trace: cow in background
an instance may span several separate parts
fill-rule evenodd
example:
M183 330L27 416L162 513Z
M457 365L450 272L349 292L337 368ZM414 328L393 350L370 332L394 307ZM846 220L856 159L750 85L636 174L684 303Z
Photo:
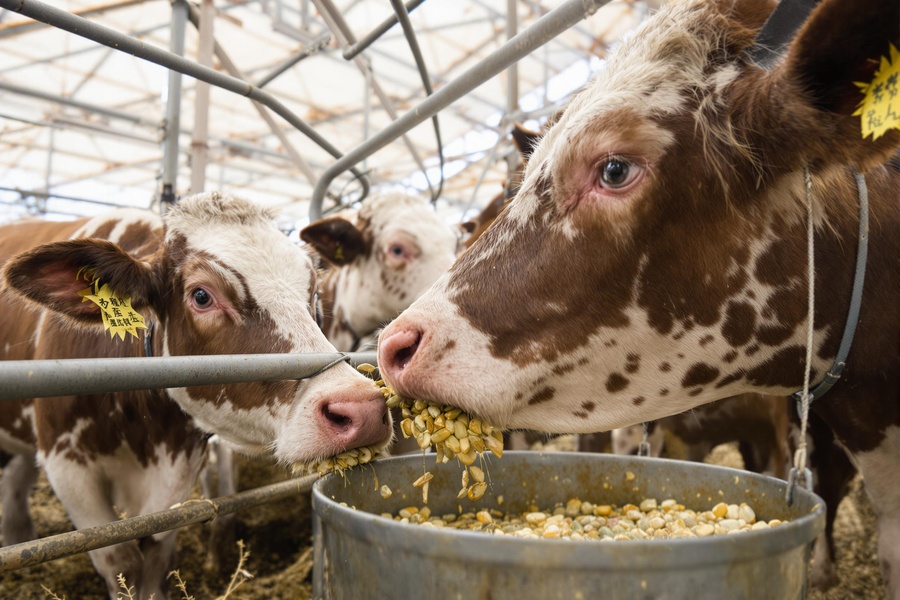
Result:
M575 97L532 154L517 198L443 278L381 333L378 362L385 380L401 394L461 408L501 427L593 432L666 417L709 402L749 392L783 397L803 388L809 325L814 324L810 363L812 384L822 381L836 359L849 312L860 234L858 173L864 179L869 204L868 260L858 328L840 380L811 407L833 432L859 470L878 517L878 550L889 597L900 600L900 310L896 294L900 288L899 133L896 129L866 130L887 113L856 112L864 98L857 81L877 88L876 76L900 42L900 3L871 0L822 0L772 70L761 68L748 53L774 4L760 0L686 0L668 4L618 47L592 82ZM815 253L814 314L809 314L807 230L813 230Z
M520 158L517 167L513 169L502 191L494 196L488 204L472 219L460 224L460 228L467 236L463 243L466 249L470 248L481 236L499 215L505 205L514 198L521 184L522 176L527 160L540 138L542 134L528 129L518 123L514 123L510 136Z
M374 350L377 331L405 309L445 272L455 260L459 242L453 227L444 222L423 198L405 193L393 192L373 195L364 200L358 210L346 211L340 215L326 217L308 225L301 230L301 239L312 247L325 262L319 288L322 317L322 330L339 351Z
M107 284L121 298L129 297L134 312L153 325L149 346L156 356L314 352L335 352L315 322L316 271L309 255L288 240L275 226L268 212L249 202L213 193L185 199L172 208L163 222L151 212L120 210L97 218L58 223L29 220L0 227L0 253L4 286L0 304L0 349L4 360L125 357L145 355L144 343L123 333L124 340L109 338L97 304L83 300L80 291L91 286L90 279ZM307 463L360 446L382 446L390 440L391 428L381 392L352 367L342 362L311 380L275 381L44 398L0 403L0 448L20 462L4 470L2 534L6 545L34 538L26 505L6 501L10 494L28 495L35 453L77 529L117 520L122 511L130 517L166 509L188 497L205 457L207 436L212 432L239 451L253 455L272 455L283 464ZM120 573L142 598L167 598L166 576L174 563L174 530L89 552L96 570L104 578L111 598L118 598Z

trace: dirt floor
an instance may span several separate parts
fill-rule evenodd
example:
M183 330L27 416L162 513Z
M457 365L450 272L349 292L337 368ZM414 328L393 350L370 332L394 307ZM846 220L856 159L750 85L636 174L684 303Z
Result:
M308 497L301 496L237 514L237 537L243 540L249 552L244 568L252 577L229 595L229 599L265 600L304 600L311 597L311 571L312 567L310 509ZM840 586L825 593L814 591L807 597L812 600L880 599L884 597L876 556L875 515L858 479L839 508L836 527L837 561ZM107 598L104 584L96 574L86 555L80 555L0 575L0 598L21 600L54 598L73 600L102 600ZM213 571L204 570L209 525L193 525L181 530L178 537L178 570L193 600L213 600L225 593L238 561L238 547L225 548L225 555ZM42 537L72 530L67 517L43 475L32 497L32 510L38 535ZM240 489L249 489L285 479L287 475L279 469L262 462L243 459L239 461ZM741 468L740 456L732 445L717 447L706 462ZM548 445L548 449L568 450L572 446L565 439ZM185 598L173 579L170 583L170 598Z

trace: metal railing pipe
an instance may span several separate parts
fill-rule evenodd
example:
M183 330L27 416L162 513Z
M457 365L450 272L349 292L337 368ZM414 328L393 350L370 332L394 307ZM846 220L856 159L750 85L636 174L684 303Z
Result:
M304 59L321 51L329 45L331 41L331 36L326 34L314 42L304 47L293 55L274 67L271 71L255 83L256 87L261 88Z
M508 41L478 64L472 67L437 91L370 139L359 145L337 161L323 173L314 190L310 206L310 221L318 220L322 214L322 206L328 187L337 176L387 145L408 131L486 81L576 23L591 15L611 0L568 0L542 17L526 29Z
M186 502L170 509L87 528L0 548L0 573L14 570L152 535L193 524L207 522L217 517L274 501L309 493L318 476L313 475L268 485L229 496Z
M175 70L169 70L167 83L163 147L161 192L160 196L162 212L167 211L176 201L176 188L178 169L181 106L182 74ZM188 14L188 5L186 0L172 0L172 19L170 31L170 45L169 52L172 56L183 57L185 44L185 33Z
M127 53L251 99L265 105L335 158L339 159L343 156L339 151L275 97L249 83L206 67L202 67L191 61L111 29L36 0L0 0L0 7L29 17L101 44ZM369 193L369 180L355 168L350 169L359 180L365 193Z
M122 391L183 387L202 385L303 379L313 376L335 362L346 358L354 365L364 362L375 364L377 358L374 352L358 353L256 354L85 359L0 361L0 400L12 400L69 395L94 394Z
M351 44L345 48L342 55L345 60L350 60L356 57L359 53L363 51L395 25L398 23L398 14L395 12L360 40ZM416 9L425 0L412 0L405 4L406 12L409 13Z

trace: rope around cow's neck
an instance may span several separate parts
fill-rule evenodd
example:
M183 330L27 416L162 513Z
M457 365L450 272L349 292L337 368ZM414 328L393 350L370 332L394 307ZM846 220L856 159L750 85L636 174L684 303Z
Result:
M801 424L798 447L795 453L793 466L789 474L786 498L788 504L792 504L794 487L799 482L811 491L813 486L812 474L807 465L807 441L806 437L810 402L809 392L812 356L814 339L815 274L814 263L814 236L812 190L812 182L808 167L806 164L803 170L807 218L807 242L808 314L805 364L803 385L799 408Z
M853 173L857 188L859 207L859 228L855 271L848 314L838 351L832 365L819 383L810 390L809 379L811 370L814 300L814 232L812 214L812 185L808 167L804 167L807 212L808 263L809 291L806 366L803 389L790 396L796 400L801 419L801 434L794 460L794 465L789 474L786 497L790 505L793 497L793 490L798 478L802 475L803 483L808 489L812 489L812 473L806 466L806 436L809 406L814 400L823 396L841 377L854 337L859 315L864 286L868 244L868 191L864 176L854 170Z

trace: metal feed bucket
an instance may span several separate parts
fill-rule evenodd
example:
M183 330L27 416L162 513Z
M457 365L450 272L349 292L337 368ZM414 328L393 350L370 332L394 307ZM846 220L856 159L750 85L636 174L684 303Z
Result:
M314 598L353 599L549 599L556 598L651 599L715 599L764 598L781 600L805 597L811 543L825 527L825 507L822 499L804 489L795 490L793 506L786 506L784 481L743 471L683 461L581 453L508 452L485 465L491 484L481 501L457 500L462 467L455 462L437 466L432 455L397 457L373 463L374 468L354 468L343 477L333 474L318 480L313 489L315 547ZM546 509L573 498L600 504L636 503L645 498L672 498L700 512L719 502L751 504L760 520L782 519L791 522L769 529L705 538L611 542L527 539L404 524L377 516L412 505L422 506L422 491L411 484L423 474L423 467L432 472L428 503L433 515L470 511L475 507L496 508L501 494L503 511L524 511L530 503ZM381 497L376 487L387 484L394 493L388 500Z

